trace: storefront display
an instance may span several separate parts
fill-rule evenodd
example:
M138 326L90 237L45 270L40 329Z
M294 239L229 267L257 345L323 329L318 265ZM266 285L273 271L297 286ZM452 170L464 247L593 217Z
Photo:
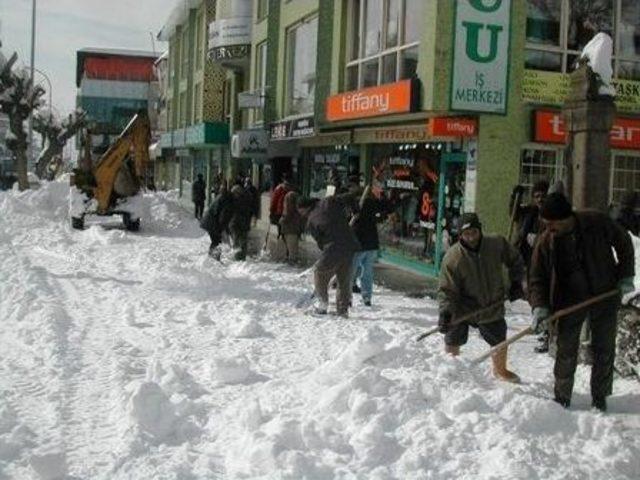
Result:
M438 218L442 227L440 234L445 249L457 235L457 220L462 213L465 169L464 162L451 164L446 160L451 157L447 143L420 143L418 144L391 144L377 145L372 160L372 175L374 189L381 191L388 204L389 212L388 220L381 226L381 238L383 246L395 252L435 264L437 255Z
M344 145L339 145L332 147L326 147L310 149L305 149L305 156L310 166L310 173L309 196L316 198L322 198L326 196L327 186L332 185L344 186L348 185L350 178L356 177L360 180L359 159L358 149Z

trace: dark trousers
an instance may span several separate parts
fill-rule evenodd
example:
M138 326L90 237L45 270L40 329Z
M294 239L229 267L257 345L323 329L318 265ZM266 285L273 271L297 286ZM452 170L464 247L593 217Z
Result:
M614 369L617 310L617 303L610 302L589 311L592 336L592 343L593 363L591 375L591 393L593 398L603 398L611 394ZM554 391L556 398L565 399L570 399L572 394L580 344L580 334L582 325L588 313L582 312L581 313L561 318L558 322L557 351L554 369L555 384Z
M194 202L195 210L195 218L200 220L201 219L202 219L204 208L204 201L205 200L201 201Z
M352 264L352 256L347 256L334 263L332 267L328 268L316 269L314 275L315 292L318 298L327 305L328 303L328 289L331 279L335 274L337 281L337 290L336 295L337 313L342 314L347 313L351 299L351 294L352 284L351 280Z
M248 245L248 231L239 229L235 229L231 231L232 237L233 246L236 251L234 258L237 260L245 260L247 255Z
M212 232L208 232L211 242L209 249L209 253L210 255L214 253L222 241L222 236L220 232L216 231Z

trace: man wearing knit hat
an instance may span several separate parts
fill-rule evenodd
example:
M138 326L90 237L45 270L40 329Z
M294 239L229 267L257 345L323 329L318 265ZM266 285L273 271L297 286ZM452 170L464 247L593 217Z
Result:
M547 195L540 213L546 228L539 238L533 253L529 276L529 300L533 310L532 327L537 334L545 327L549 316L555 311L580 303L592 297L618 288L622 295L633 291L634 263L634 252L630 237L605 214L595 211L573 212L571 204L561 192ZM554 369L555 384L554 388L555 400L567 409L570 405L578 356L580 332L583 323L588 317L592 334L593 365L591 375L592 406L602 411L606 411L606 397L611 394L614 364L617 310L621 299L615 297L559 319L556 325L547 326L557 332L557 351Z
M460 221L460 240L449 249L443 259L440 272L438 296L440 333L444 333L445 351L454 356L460 354L460 347L467 342L469 326L478 328L480 335L489 345L493 346L505 340L507 327L504 317L505 313L504 302L505 297L513 301L523 296L522 284L525 272L524 263L519 253L504 237L483 235L481 222L475 213L464 213ZM520 377L507 369L507 349L503 349L492 357L494 375L499 379L511 382L518 382ZM457 323L456 319L482 309L482 314L463 323ZM503 267L508 268L510 283L508 291L503 280Z

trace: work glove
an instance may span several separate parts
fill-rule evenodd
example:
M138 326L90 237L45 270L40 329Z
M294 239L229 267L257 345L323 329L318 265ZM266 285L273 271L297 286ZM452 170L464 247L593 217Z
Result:
M524 291L522 287L522 282L518 281L513 281L510 286L508 297L509 301L513 302L519 299L524 298Z
M439 313L438 325L440 333L445 334L449 331L451 325L452 316L449 311L444 310Z
M529 233L526 237L527 245L528 243L529 247L533 248L535 244L537 238L537 234L533 233Z
M535 334L539 334L547 330L548 326L548 319L550 315L549 309L545 307L535 307L533 310L532 317L531 328Z
M624 296L635 291L634 278L635 277L628 277L619 281L617 287L620 292L621 296L625 297Z

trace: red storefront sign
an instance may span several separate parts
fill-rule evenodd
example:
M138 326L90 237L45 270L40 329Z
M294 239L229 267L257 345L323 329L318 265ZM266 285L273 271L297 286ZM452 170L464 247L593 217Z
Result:
M429 119L428 127L430 135L436 137L440 136L449 137L472 137L477 135L477 123L476 119L456 117L437 117Z
M564 144L567 140L567 135L563 116L561 112L550 110L536 110L534 114L534 141L545 143L557 143ZM610 134L610 146L615 148L640 150L640 119L624 117L618 117L614 121Z
M408 112L412 110L412 80L404 80L398 82L344 93L329 97L326 102L326 116L328 121L337 121Z

